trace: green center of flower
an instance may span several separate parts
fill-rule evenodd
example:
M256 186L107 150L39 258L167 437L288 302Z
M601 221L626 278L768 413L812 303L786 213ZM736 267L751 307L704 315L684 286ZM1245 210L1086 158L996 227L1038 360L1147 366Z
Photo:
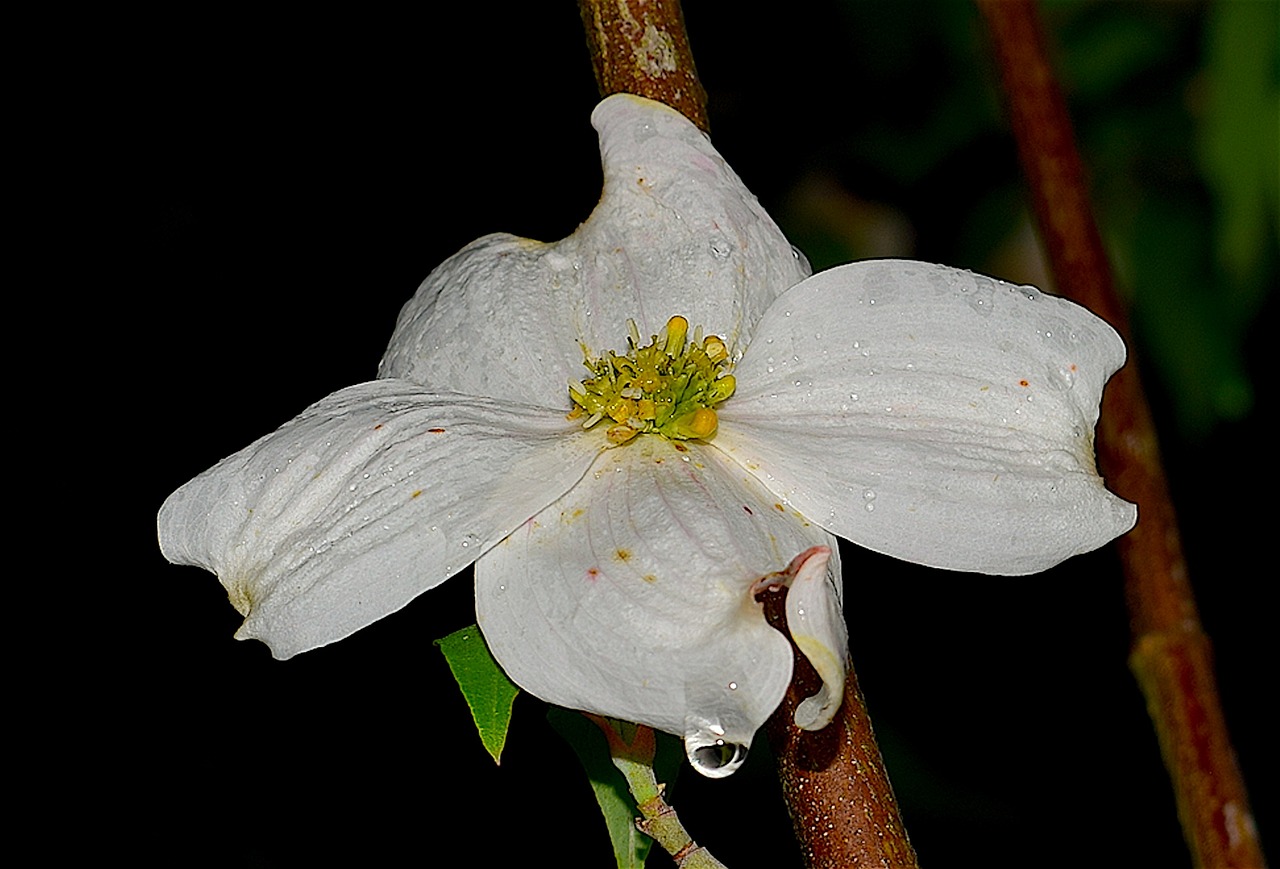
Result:
M629 350L622 357L611 351L605 357L583 361L593 376L581 382L571 381L568 389L574 406L569 418L584 417L584 429L608 422L607 438L614 444L622 444L642 433L656 433L673 440L711 439L719 426L715 406L732 396L736 385L726 343L717 336L702 337L700 327L688 341L688 320L677 315L669 320L661 335L651 336L651 343L642 347L635 322L630 320Z

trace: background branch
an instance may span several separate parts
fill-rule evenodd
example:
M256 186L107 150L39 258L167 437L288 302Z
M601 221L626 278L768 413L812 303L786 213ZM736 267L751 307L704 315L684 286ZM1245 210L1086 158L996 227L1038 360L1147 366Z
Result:
M1264 860L1217 694L1209 640L1200 625L1151 415L1133 359L1107 385L1098 434L1098 461L1111 489L1139 506L1139 525L1119 541L1133 640L1130 664L1145 695L1176 795L1180 820L1197 867L1262 867ZM1123 305L1119 300L1091 208L1083 168L1064 101L1048 61L1042 30L1031 0L978 0L996 52L1020 158L1032 195L1035 214L1059 291L1111 322L1127 339L1132 355L1134 345Z

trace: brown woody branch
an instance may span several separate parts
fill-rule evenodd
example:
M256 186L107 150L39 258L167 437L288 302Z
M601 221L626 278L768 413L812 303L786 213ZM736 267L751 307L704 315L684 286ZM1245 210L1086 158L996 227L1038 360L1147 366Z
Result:
M705 132L709 131L706 92L698 78L685 28L679 0L578 0L596 79L602 96L618 93L630 93L665 103L681 112Z
M854 671L849 667L842 705L835 719L820 731L801 731L794 723L794 712L801 701L817 692L822 682L802 652L793 643L794 676L782 703L765 725L777 762L783 792L808 869L847 869L851 867L891 867L895 869L918 869L918 860L907 836ZM771 625L790 638L785 611L786 587L774 586L764 593L765 614Z
M1133 641L1130 664L1144 693L1176 795L1179 815L1196 866L1208 869L1261 869L1265 864L1218 698L1209 641L1200 625L1150 412L1135 365L1130 363L1111 380L1104 397L1097 441L1099 465L1114 492L1139 505L1139 525L1119 541ZM1129 338L1128 318L1117 293L1090 206L1084 171L1064 101L1049 63L1036 10L1031 0L976 0L986 20L1000 70L1021 162L1031 191L1035 213L1059 291L1100 315Z

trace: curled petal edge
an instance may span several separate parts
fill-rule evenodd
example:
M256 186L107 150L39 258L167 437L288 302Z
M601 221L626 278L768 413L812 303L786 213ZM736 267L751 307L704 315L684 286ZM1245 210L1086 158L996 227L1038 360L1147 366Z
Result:
M814 546L798 554L784 571L765 578L757 584L757 588L789 587L786 605L787 626L795 645L815 669L822 683L818 692L802 701L794 713L795 724L802 729L812 731L823 729L833 720L842 703L844 682L848 671L847 630L843 616L840 586L840 567L838 557L829 546Z

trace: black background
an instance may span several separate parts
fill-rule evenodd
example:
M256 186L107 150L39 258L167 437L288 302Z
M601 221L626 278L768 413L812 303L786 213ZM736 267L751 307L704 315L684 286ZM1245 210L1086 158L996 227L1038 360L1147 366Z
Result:
M459 847L485 865L521 865L541 854L563 865L608 866L607 841L576 759L545 723L545 706L522 695L501 768L485 756L432 639L473 621L469 575L458 576L399 613L337 644L280 664L259 644L232 641L239 619L212 575L166 564L154 544L154 514L168 492L333 390L371 377L399 309L433 265L475 237L496 230L551 240L573 231L598 197L599 163L588 115L597 98L573 5L517 4L426 15L231 12L216 7L83 23L93 58L60 122L74 131L55 151L76 179L61 218L84 243L66 254L66 312L87 330L64 393L89 403L93 421L72 436L92 471L72 502L94 497L92 520L53 555L75 581L75 609L90 617L75 635L75 663L39 685L58 696L35 720L70 765L38 779L31 810L88 831L96 851L140 865L310 866L451 864ZM1114 552L1103 549L1034 578L1002 579L928 571L849 547L843 552L852 652L915 843L926 865L1044 866L1189 865L1144 704L1126 668L1127 624ZM694 6L688 22L710 102L716 144L771 211L793 178L873 118L866 107L925 99L929 81L855 82L822 7L793 9L766 23ZM1271 487L1260 426L1251 417L1193 445L1170 439L1164 444L1205 622L1215 641L1224 701L1264 832L1274 828L1273 711L1263 707L1275 669L1265 629L1258 553L1272 513L1253 499ZM694 836L731 866L799 866L764 750L740 774L718 783L682 773L675 800ZM936 202L911 205L922 226L942 226L953 190L939 189ZM1015 168L1007 143L987 156ZM1261 324L1249 360L1261 368Z

